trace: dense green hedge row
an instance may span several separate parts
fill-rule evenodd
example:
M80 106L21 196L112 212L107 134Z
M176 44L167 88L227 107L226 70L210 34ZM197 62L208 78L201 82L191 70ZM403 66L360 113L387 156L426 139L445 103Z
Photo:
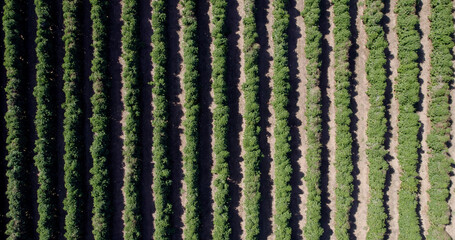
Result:
M262 155L259 143L260 124L259 91L259 85L260 83L258 69L258 55L259 49L257 28L255 17L255 0L245 0L244 10L246 15L243 20L244 30L244 69L246 80L242 87L245 99L245 107L244 120L245 124L243 144L245 151L244 159L245 167L244 179L245 211L245 219L246 239L257 239L259 232L259 223L260 201L261 196L260 191L260 169L259 167Z
M93 200L93 211L92 224L93 228L92 232L95 240L106 240L111 239L111 200L112 196L110 186L109 167L108 162L109 152L108 148L109 144L109 102L108 91L110 83L107 71L108 67L107 44L107 16L108 0L91 0L92 39L93 55L90 79L93 85L93 95L91 98L92 110L93 114L90 119L93 135L93 141L91 145L90 150L93 161L93 166L90 171L92 175L90 182L92 189L91 193Z
M63 15L64 33L63 38L65 49L64 61L62 66L63 70L63 91L65 95L65 101L62 106L64 112L63 129L64 143L65 141L64 151L64 179L66 191L66 196L63 203L64 210L66 211L65 222L65 238L70 239L78 239L82 238L83 232L83 210L84 202L82 191L82 178L81 173L82 169L81 165L83 158L82 124L83 124L81 104L80 61L80 47L79 34L80 24L78 11L81 3L79 0L63 0Z
M334 31L335 44L334 48L335 60L335 95L334 103L336 111L335 119L336 127L336 136L335 140L336 144L335 158L336 178L336 185L335 194L336 198L335 229L335 237L340 240L345 240L349 239L350 220L349 222L350 212L353 200L352 194L353 188L353 177L352 173L353 169L352 158L352 136L350 133L350 127L352 111L350 107L350 81L351 73L348 60L351 43L350 20L349 8L350 0L333 0L334 22Z
M274 72L273 77L273 95L274 99L272 104L274 109L276 122L274 128L274 135L276 140L275 145L275 152L274 156L275 168L275 177L274 181L275 189L275 203L276 213L274 217L276 226L276 239L291 239L291 229L289 223L291 217L290 206L291 187L290 182L292 171L289 154L291 150L290 145L290 127L288 122L289 118L289 113L288 109L290 84L289 79L288 48L288 35L287 33L289 25L288 0L275 0L273 3L274 10L273 11L274 20L273 27L273 37L274 55L273 68Z
M24 34L23 17L23 7L25 6L23 1L6 0L3 9L3 15L2 19L4 35L4 66L6 70L7 80L5 91L7 102L7 111L5 115L7 134L6 145L7 153L6 157L7 165L6 173L7 179L7 188L6 193L8 201L8 210L7 214L8 220L6 232L8 239L31 239L31 224L30 213L28 209L29 202L27 202L28 194L28 163L31 163L28 158L27 141L26 121L26 108L25 104L26 100L25 91L26 80L24 74L25 69L24 56L24 42L21 36Z
M431 187L428 192L430 197L428 214L430 222L430 226L428 230L428 239L451 239L445 230L445 226L450 223L450 210L447 202L449 195L450 178L449 174L451 170L450 166L453 161L448 154L448 146L447 144L450 140L450 128L451 124L450 119L450 85L453 80L453 71L452 62L453 56L451 52L454 45L453 38L454 30L453 26L452 5L452 1L448 0L431 0L431 14L430 18L431 22L430 38L433 45L433 51L431 55L431 83L429 89L430 102L428 114L431 122L431 130L427 140L430 151L430 156L428 165Z
M305 50L306 58L308 62L306 66L307 74L306 95L306 104L305 108L306 124L305 128L308 145L307 153L305 157L307 164L307 172L304 177L306 183L308 194L307 200L306 223L304 227L304 234L307 240L313 240L320 239L323 233L323 229L320 222L321 218L321 191L320 187L321 179L321 134L322 128L321 124L322 120L321 113L321 91L319 87L321 60L320 58L322 51L321 45L322 35L319 29L319 22L321 17L320 0L306 0L302 14L304 18L306 35Z
M420 87L418 79L419 72L418 57L417 51L420 47L420 37L416 27L419 21L416 12L416 6L417 2L414 0L401 0L397 2L395 10L397 14L398 56L400 64L398 70L397 82L396 87L397 99L399 104L398 127L398 158L402 171L400 178L402 183L399 192L398 210L399 212L399 239L420 239L420 235L419 218L417 213L418 175L417 169L418 159L418 150L420 146L418 138L418 134L420 126L418 114L416 112L416 106L419 101L419 93Z
M172 206L170 201L171 179L170 165L168 157L168 120L167 81L168 81L166 72L167 62L167 6L166 0L156 0L152 2L153 13L152 11L152 26L153 32L152 39L153 49L151 53L154 71L152 92L153 94L154 108L152 113L154 117L152 122L153 130L153 147L152 152L154 163L154 184L153 188L155 203L155 226L154 239L168 239L170 236L170 216L172 212Z
M139 147L140 145L140 89L138 49L139 28L138 23L138 2L135 0L124 0L122 8L122 15L123 25L121 30L122 34L122 39L121 39L123 51L122 56L124 63L122 75L123 82L123 86L125 90L124 102L126 114L125 125L123 129L125 137L124 141L123 154L125 165L124 184L123 189L125 201L125 207L123 216L124 224L124 239L141 239L140 229L141 225L140 196L140 185L141 167L140 156L141 152Z
M56 71L55 62L55 37L56 33L55 28L55 7L57 2L53 0L35 0L35 11L37 16L36 49L37 60L36 69L36 80L37 84L34 89L34 95L36 99L37 109L35 117L35 124L37 136L35 143L35 161L38 171L38 182L39 186L37 194L38 208L39 217L37 230L40 239L56 239L58 232L57 204L58 200L56 189L57 183L57 173L56 124L57 107L56 100L56 80L55 75Z
M228 213L229 209L229 187L228 183L229 173L228 157L229 159L228 142L228 125L229 113L226 78L227 64L227 49L226 16L227 1L221 0L211 0L212 8L212 21L214 26L212 32L214 49L212 54L213 58L212 68L212 77L213 81L212 86L214 93L214 100L215 106L213 114L214 136L214 149L215 158L213 171L214 177L215 194L214 201L214 223L213 238L216 240L228 240L232 230L230 226Z
M186 144L183 150L183 158L185 175L184 179L186 186L186 198L184 228L184 238L195 240L199 238L199 228L200 224L199 215L199 192L198 143L199 100L198 87L198 54L197 31L197 20L195 14L197 5L195 0L182 0L183 10L182 18L183 28L183 56L184 74L183 78L185 95L184 109L185 107L185 118L183 122L184 128L184 133L186 140Z
M384 206L384 192L386 176L388 164L385 158L387 153L385 146L385 135L387 131L387 121L385 115L386 111L384 103L387 77L385 68L386 60L385 50L388 45L382 25L384 5L382 0L366 0L363 20L368 38L367 47L369 51L369 55L365 66L366 68L367 79L370 85L367 91L369 98L370 108L368 112L367 125L367 154L369 165L369 186L370 200L368 204L367 223L369 228L367 235L367 239L383 239L386 232L386 226L387 216Z

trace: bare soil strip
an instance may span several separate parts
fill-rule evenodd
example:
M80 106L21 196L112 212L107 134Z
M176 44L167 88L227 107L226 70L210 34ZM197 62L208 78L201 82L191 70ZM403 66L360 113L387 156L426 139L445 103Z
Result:
M183 54L183 29L181 16L182 12L182 6L178 0L170 0L168 4L168 66L169 88L168 98L169 104L169 160L171 168L172 188L170 198L173 211L172 210L171 220L173 227L172 239L183 239L184 217L184 207L186 203L186 199L185 195L186 187L183 180L184 175L182 155L184 144L183 127L182 123L184 114L183 105L184 101L183 82L183 68L182 64Z
M275 116L275 112L271 103L275 100L272 93L269 101L268 110L270 113L269 124L266 130L267 132L267 141L270 147L270 154L271 158L269 175L272 182L271 195L271 211L270 222L272 223L271 228L271 232L268 234L267 239L276 239L274 234L276 226L275 226L273 217L276 213L275 204L275 186L273 182L275 178L275 165L273 159L275 152L275 138L273 133L276 123ZM274 21L273 14L274 7L273 6L273 0L269 0L268 5L266 28L267 33L269 33L268 38L268 45L269 47L267 52L270 56L268 66L270 66L269 70L266 74L266 78L270 79L270 85L269 83L270 90L273 89L273 84L272 77L274 73L273 66L273 61L274 51L273 46L274 46L272 37L273 33L273 25ZM262 172L260 174L266 174L268 173Z
M360 173L356 176L356 181L360 182L358 188L358 203L356 211L354 215L356 228L355 226L354 234L357 239L366 239L366 235L368 231L367 218L367 213L369 198L369 172L368 161L366 153L367 145L366 146L367 138L366 134L368 113L370 107L369 98L366 93L369 87L369 84L366 78L365 64L369 54L369 50L366 48L367 36L365 30L365 26L362 21L363 13L365 8L365 4L359 2L357 18L355 20L358 33L357 41L358 47L358 55L355 61L355 72L357 83L355 91L356 91L355 101L357 106L357 131L356 131L358 146L359 146L357 167Z
M228 134L228 147L230 154L228 161L231 180L229 184L229 192L231 200L230 217L232 232L231 238L240 238L244 237L243 206L241 199L243 173L243 169L241 165L243 163L241 142L242 130L242 117L240 111L241 92L239 87L242 69L241 66L241 35L240 28L242 24L241 19L240 12L243 12L243 6L237 1L228 1L226 12L228 33L227 38L228 51L227 56L227 69L226 78L229 113Z
M418 112L423 131L421 141L422 150L421 157L421 163L419 171L419 174L422 179L420 182L420 189L419 198L420 212L419 210L421 224L424 231L424 235L426 236L429 227L428 208L429 195L427 191L430 189L430 185L428 172L429 150L427 142L427 137L430 130L430 119L427 114L430 100L429 98L428 91L430 79L430 71L431 67L430 60L430 56L432 49L432 44L429 38L430 30L430 22L428 18L431 10L431 4L429 0L422 0L422 7L419 13L420 30L422 34L421 41L423 54L423 60L420 65L421 69L420 82L421 80L421 94L423 99L421 99L421 111Z
M243 20L245 17L244 4L245 6L244 0L238 0L237 3L236 10L239 16L238 28L235 34L239 37L237 42L237 46L239 50L239 60L240 76L239 80L237 84L237 88L239 91L240 97L238 101L238 113L242 117L245 113L245 98L244 93L241 89L246 80L244 68L245 64L244 51L244 27ZM242 177L239 188L240 190L240 203L238 207L239 216L242 218L241 223L242 233L241 238L245 240L246 234L245 223L246 215L244 207L245 197L243 191L245 187L244 178ZM238 124L241 125L241 129L239 129L238 135L240 151L240 160L241 158L240 167L241 175L244 176L245 170L245 164L243 160L243 156L245 155L245 151L243 148L244 131L245 127L245 123L242 118Z
M335 215L336 209L335 204L336 198L335 193L336 183L336 179L335 158L336 144L335 140L336 136L336 130L335 117L336 111L334 102L336 97L334 96L335 90L335 58L333 48L334 50L335 43L333 29L334 31L334 17L333 4L331 4L328 10L329 14L329 23L330 25L328 34L324 36L331 50L329 54L329 58L330 64L328 67L328 83L326 92L329 103L328 121L329 133L329 137L326 148L327 148L328 152L329 167L328 168L328 196L329 202L328 206L330 209L330 218L329 225L331 230L334 231L335 227ZM331 237L331 240L335 238L334 233Z
M90 184L90 180L91 176L90 171L93 165L93 160L90 151L90 147L93 140L93 134L91 130L90 120L89 119L92 115L90 98L93 94L92 82L88 79L91 73L91 61L93 57L93 51L91 47L92 39L91 29L92 23L90 16L90 2L87 0L82 0L82 7L80 25L81 25L83 34L81 38L83 53L81 65L82 70L80 87L82 88L82 105L81 107L83 111L83 124L84 137L83 135L84 147L83 151L85 162L82 163L83 191L85 202L85 211L84 216L85 226L85 234L84 238L89 240L94 238L92 233L93 229L91 218L92 220L93 199L91 195L92 188Z
M200 180L199 184L200 194L200 212L201 226L200 239L210 239L213 228L213 198L214 188L212 180L212 169L214 156L213 153L213 133L212 129L213 125L212 119L213 101L213 92L211 86L211 53L213 50L212 38L210 34L210 30L213 26L210 20L211 12L209 1L198 1L197 13L199 44L199 84L200 101L199 138L199 166Z
M154 204L152 190L153 175L152 174L153 169L152 156L152 122L152 86L149 84L152 80L152 67L151 56L150 54L152 49L151 44L151 37L152 33L151 24L151 2L147 0L139 0L139 11L140 41L144 43L144 44L141 48L139 59L140 59L141 85L141 141L142 160L141 201L142 223L142 235L143 239L152 239L153 231L153 218Z
M389 150L391 159L390 160L391 176L390 185L386 194L388 199L387 204L390 218L389 223L390 232L389 239L398 239L399 230L398 225L398 193L401 183L400 179L401 169L397 158L398 134L398 119L399 107L398 102L395 96L395 92L393 92L389 110L391 132L391 136ZM394 89L396 82L396 78L398 74L398 70L399 62L397 57L398 51L398 39L396 31L396 15L394 12L397 0L391 0L385 4L389 6L389 11L385 14L389 21L387 25L388 31L386 34L387 40L389 44L389 48L391 57L390 62L390 74L389 78L392 84L392 89Z
M260 206L260 230L259 239L265 239L272 234L272 220L273 216L272 211L272 188L273 184L270 173L272 160L271 147L269 139L271 135L271 114L270 110L271 94L271 80L270 75L272 59L271 38L272 33L267 26L269 22L268 17L271 12L269 0L265 0L261 1L257 1L256 9L257 8L256 14L258 37L258 41L260 45L258 63L260 83L259 88L260 113L261 117L260 123L261 127L260 138L260 147L264 157L261 159L260 168L261 173L260 184L261 199Z
M108 41L109 49L108 55L109 57L109 74L111 78L110 101L110 111L111 115L110 128L111 128L110 135L111 144L109 148L110 156L110 169L112 182L112 202L113 206L112 215L113 220L112 225L113 232L111 237L114 239L123 239L123 226L122 213L124 209L124 200L122 191L124 171L123 166L122 147L123 149L122 124L122 113L124 110L123 104L121 100L122 96L121 90L123 85L121 79L122 66L120 62L121 50L121 30L122 22L120 18L121 14L121 4L117 1L113 1L109 9L109 43Z
M303 231L306 221L307 187L303 180L303 176L307 171L307 165L304 157L307 151L307 146L305 126L306 81L306 66L308 61L305 55L305 27L304 20L301 14L304 8L304 1L290 0L290 17L289 44L290 82L291 86L290 97L290 110L291 140L291 161L293 172L291 179L292 192L291 193L291 211L293 215L291 219L292 234L292 239L302 239Z

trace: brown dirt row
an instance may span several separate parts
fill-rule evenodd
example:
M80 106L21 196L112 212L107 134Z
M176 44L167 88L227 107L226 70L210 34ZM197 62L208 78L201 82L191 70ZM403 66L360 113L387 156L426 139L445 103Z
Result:
M430 100L428 93L430 78L430 71L431 67L430 60L430 56L432 49L432 44L429 38L430 30L430 22L428 18L431 10L431 4L429 0L422 0L422 7L419 13L420 28L422 35L421 40L423 55L423 60L420 65L421 69L421 72L419 77L421 82L422 108L418 113L423 130L422 134L421 145L422 146L421 161L419 172L421 178L420 185L419 201L420 209L419 213L424 235L427 235L429 225L428 212L428 206L429 196L427 191L429 190L430 186L428 171L429 149L427 142L427 137L430 130L430 120L427 114Z
M366 93L369 87L369 84L366 78L365 64L369 54L369 50L366 48L367 36L362 19L365 7L365 3L359 3L357 17L355 20L358 33L357 39L358 49L358 55L355 61L355 72L357 83L355 91L356 91L355 101L357 106L357 128L356 132L358 144L358 158L357 167L359 172L355 181L359 181L358 192L358 204L356 207L354 216L355 220L355 225L354 234L357 239L366 239L366 235L368 230L367 219L367 213L369 198L369 180L368 176L369 172L368 161L366 153L367 145L366 146L367 138L366 134L368 113L370 107L369 98Z
M291 211L294 215L291 219L291 225L293 232L293 239L302 239L303 233L303 229L306 223L307 197L308 196L307 187L303 178L307 171L307 164L305 158L308 147L305 128L306 124L305 114L307 73L306 68L308 61L305 54L305 41L306 37L304 20L300 14L304 8L304 1L292 0L290 14L291 18L289 36L291 86L291 106L290 113L291 117L290 121L292 138L291 143L292 152L291 153L291 162L293 170L293 175L291 179L292 192L291 195Z
M113 218L112 227L113 231L112 235L113 239L121 239L123 236L123 225L122 214L124 207L124 199L122 191L124 173L122 152L123 144L122 113L124 109L122 101L122 86L123 86L121 78L122 67L120 59L121 53L121 28L122 24L121 17L121 4L117 1L113 1L109 10L108 15L110 16L109 25L109 50L108 54L109 58L109 74L111 78L110 101L110 111L111 115L110 126L111 130L110 135L111 144L109 149L110 155L110 167L112 183L112 190Z
M399 230L398 225L398 192L401 184L400 177L401 169L397 158L398 134L398 112L399 114L398 102L395 96L394 89L393 91L389 109L390 123L390 133L391 135L389 149L391 159L390 160L391 176L390 185L386 194L387 196L387 203L390 219L388 223L389 225L389 239L398 239ZM399 62L397 57L398 51L398 37L396 31L396 15L394 12L397 0L390 0L390 2L386 2L386 8L389 8L385 15L389 21L386 27L389 31L385 33L389 44L390 58L389 57L391 75L389 77L393 90L396 83L396 78L398 74L398 70Z
M273 182L275 178L275 165L273 160L275 153L275 143L276 141L273 133L276 123L275 116L275 112L271 103L274 101L273 93L272 93L269 100L268 111L270 114L268 121L269 125L266 129L267 135L267 142L270 147L270 153L271 159L270 166L270 170L269 174L272 181L271 195L271 212L270 221L272 225L270 227L271 231L267 237L267 239L276 239L274 234L276 227L273 216L276 214L275 203L275 190L276 188ZM268 46L271 46L266 50L271 57L268 64L270 67L266 75L269 80L270 78L270 83L269 85L270 89L273 89L273 82L272 78L274 74L273 66L274 46L272 37L273 33L273 26L274 20L273 13L274 9L273 4L273 0L270 0L267 13L267 18L266 27L268 34ZM260 174L268 174L263 172Z
M336 141L335 142L336 134L336 130L335 117L336 111L334 103L335 97L334 98L335 88L335 61L334 50L335 43L333 29L334 31L334 15L333 4L331 4L328 10L329 14L329 33L324 37L327 42L330 49L329 58L330 64L328 67L328 83L326 92L330 103L329 108L328 116L329 138L327 143L328 157L329 162L328 173L328 197L329 201L328 206L330 209L330 218L329 225L331 230L334 231L335 227L336 198L335 194L336 184L336 170L334 165L335 161ZM333 233L330 239L335 239L335 235Z
M238 0L237 3L236 10L239 16L238 28L235 34L238 36L237 47L239 50L239 63L240 73L239 80L237 84L237 88L240 92L240 97L238 101L238 113L243 116L245 113L245 96L242 90L242 86L246 81L245 73L244 69L245 65L244 52L244 27L243 20L245 17L244 4L245 6L244 0ZM245 223L246 215L244 207L245 197L243 191L245 187L244 178L242 178L239 184L240 196L240 203L237 210L241 219L241 226L242 232L241 239L245 239L246 235ZM241 129L239 129L239 145L241 149L240 152L240 159L242 159L240 163L240 167L241 175L244 176L245 174L245 164L242 157L245 155L245 151L243 147L244 132L245 126L245 122L241 120Z
M173 209L171 219L174 230L172 235L172 239L183 239L184 219L184 207L186 203L186 186L183 180L184 176L183 161L182 157L185 138L183 134L183 128L184 110L183 105L184 101L183 80L184 69L183 62L183 36L182 13L182 6L178 0L170 0L168 4L168 62L169 91L168 95L169 105L169 122L170 126L169 139L169 160L171 164L172 187L171 188L171 201Z

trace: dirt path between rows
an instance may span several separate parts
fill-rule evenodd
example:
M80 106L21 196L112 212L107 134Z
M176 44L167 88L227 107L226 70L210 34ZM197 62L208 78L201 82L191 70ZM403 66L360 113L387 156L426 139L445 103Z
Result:
M336 117L335 98L334 94L335 92L335 57L334 48L335 44L334 33L334 15L333 4L331 3L328 9L329 15L329 33L323 37L327 42L330 49L329 58L330 64L328 67L327 77L328 77L327 83L326 96L329 102L328 113L328 126L329 138L327 142L326 146L328 157L329 164L328 169L328 199L329 201L328 206L330 209L330 216L329 227L333 232L335 228L336 198L335 194L336 184L336 171L334 163L335 163L336 142L335 140L336 136L336 132L335 115ZM331 239L335 239L335 235L331 234Z
M212 234L213 226L213 211L214 191L212 171L214 155L213 152L213 119L212 115L213 105L213 92L211 86L212 63L211 52L213 52L213 45L210 30L213 25L210 20L211 10L209 1L199 1L197 9L198 32L199 62L199 89L200 99L199 132L199 168L200 175L199 188L200 204L201 208L200 215L201 224L200 239L210 239Z
M244 117L245 111L245 95L243 90L242 92L242 85L246 82L245 71L245 55L243 50L244 48L244 26L243 21L245 17L245 12L244 10L245 4L244 0L237 0L237 5L235 9L238 15L238 27L234 30L236 30L235 34L238 38L236 47L239 51L239 62L238 66L240 71L239 72L239 78L237 84L237 90L239 91L238 108L238 114ZM245 172L245 164L244 159L245 151L243 147L244 132L245 126L245 122L242 117L236 125L240 127L238 130L238 145L240 152L240 170L242 178L239 181L239 192L240 196L239 203L237 210L239 215L241 219L241 228L242 230L241 239L246 239L246 230L245 226L246 214L244 206L245 200L245 196L244 192L245 186L244 180Z
M355 60L355 72L357 84L355 90L356 93L355 98L357 109L356 117L357 121L357 128L356 133L358 145L358 159L357 164L358 174L355 181L359 182L358 184L358 190L357 203L354 215L355 223L354 235L358 239L366 239L366 235L368 231L367 218L367 213L369 198L369 174L368 159L366 154L367 144L367 134L366 136L368 112L370 108L369 99L366 93L369 87L369 83L366 77L365 65L370 51L366 48L367 36L365 30L365 26L362 20L365 7L365 3L359 3L357 17L355 20L358 33L357 40L358 47L357 52L357 57Z
M139 39L141 43L139 56L141 80L141 98L140 102L141 106L141 148L142 156L141 191L141 203L142 225L142 235L143 239L151 240L153 235L154 227L153 220L154 204L152 188L153 178L152 137L153 136L152 129L152 87L149 83L152 81L152 67L151 56L150 54L152 50L151 41L152 30L151 27L151 3L147 0L140 0L138 13L139 15L139 30L140 34Z
M271 94L271 76L272 52L270 39L272 34L267 26L269 19L268 17L271 12L269 0L265 0L263 1L257 1L256 8L256 16L258 36L258 40L260 47L259 51L258 64L260 82L259 89L260 115L261 115L260 124L261 130L259 139L260 143L260 147L263 155L260 165L261 176L260 181L260 188L261 196L259 221L260 229L259 239L265 239L272 234L272 220L273 216L272 211L273 200L272 193L273 182L270 173L272 160L270 140L271 132L271 123L270 121L272 118L270 110Z
M303 229L306 223L306 206L308 193L306 184L303 179L304 175L307 171L307 164L304 157L307 151L307 144L305 128L305 114L307 73L306 68L308 61L305 54L305 27L304 20L301 14L304 8L304 1L290 0L290 28L288 32L289 36L289 52L290 80L291 89L290 94L289 109L290 113L291 141L291 152L290 156L293 172L291 178L291 185L292 189L291 196L291 210L292 216L290 222L292 230L292 239L303 239Z
M396 14L393 12L396 6L397 0L389 0L391 1L386 1L385 6L386 17L389 21L386 27L386 37L389 44L389 49L390 53L389 58L389 72L390 74L389 79L392 86L392 95L390 101L389 113L390 119L390 135L389 151L391 159L390 160L390 185L386 194L386 202L388 209L390 219L388 223L389 225L389 239L398 239L399 230L398 225L398 219L399 215L398 210L398 193L401 183L400 179L401 169L397 158L398 152L397 153L398 139L398 120L399 106L395 95L394 88L396 85L396 78L398 74L398 70L399 62L397 57L398 51L398 37L396 31Z
M268 107L268 111L270 114L268 121L269 124L266 129L267 135L267 143L269 144L271 161L270 162L270 168L269 173L261 172L261 174L270 174L271 184L270 200L271 208L270 222L271 224L270 229L267 236L267 239L275 239L275 235L274 235L276 227L274 220L274 215L276 214L275 201L275 196L276 188L274 183L275 175L275 165L274 161L275 149L275 144L274 129L276 124L275 113L272 103L274 99L272 91L273 87L273 80L272 78L274 74L273 63L274 50L273 35L273 26L274 20L273 13L274 9L273 2L275 0L269 0L268 5L268 9L266 18L267 20L265 27L268 34L268 53L271 58L269 58L268 66L270 66L266 75L266 77L271 80L269 86L271 92Z
M428 110L430 99L428 93L430 78L430 71L431 67L430 60L430 56L432 49L432 44L429 38L430 30L430 22L428 18L431 11L431 4L429 0L422 0L422 6L419 15L420 29L422 34L421 39L423 58L420 65L421 69L421 72L419 77L421 82L421 108L418 113L420 121L422 124L421 128L422 133L421 142L421 163L419 171L419 174L421 178L420 185L419 202L420 208L419 212L420 218L425 237L429 228L428 209L429 196L427 191L430 189L430 185L428 172L429 150L427 142L427 137L430 130L430 119L428 116Z
M109 149L110 157L110 171L112 190L112 216L113 220L112 225L112 239L123 239L123 225L122 214L124 207L124 199L122 191L124 173L122 151L123 146L122 115L124 109L122 101L122 88L123 84L121 78L122 66L120 61L121 57L121 28L122 24L121 17L121 5L119 1L113 1L109 9L109 26L108 30L109 40L108 44L109 70L109 74L111 78L110 99L110 139L111 141Z
M184 172L182 155L184 146L183 124L184 112L183 104L185 101L184 96L183 83L183 42L182 7L178 0L170 0L167 5L168 9L168 60L167 75L169 79L168 83L169 119L169 160L171 168L171 174L172 182L170 199L173 211L172 210L171 220L173 227L172 239L176 240L183 239L184 219L184 207L186 203L186 186L184 182Z

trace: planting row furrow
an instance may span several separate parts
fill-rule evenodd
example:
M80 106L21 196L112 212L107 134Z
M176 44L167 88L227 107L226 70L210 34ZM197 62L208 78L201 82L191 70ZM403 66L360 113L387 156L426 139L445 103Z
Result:
M450 223L450 212L448 203L450 179L451 165L453 161L448 154L448 144L450 140L451 119L450 108L450 85L453 80L453 69L452 62L453 56L451 51L454 45L453 38L454 32L452 10L452 1L448 0L441 0L437 1L431 0L431 14L430 19L431 23L430 34L429 36L433 45L433 49L430 62L431 64L429 94L430 98L428 113L430 120L431 129L427 139L427 143L430 150L430 157L428 163L428 172L431 187L428 191L430 199L428 213L430 225L428 231L428 239L451 239L445 230L445 226Z
M10 240L17 239L30 239L32 234L30 214L27 200L29 188L28 177L28 166L31 162L29 159L29 153L27 147L27 131L24 127L26 124L26 95L25 97L26 87L24 53L24 41L21 36L24 34L23 17L23 8L25 5L23 1L14 1L6 0L3 9L3 15L2 19L4 35L4 66L6 71L7 81L5 90L7 103L7 111L5 115L7 134L6 145L7 153L6 157L7 167L6 171L7 181L7 187L6 194L8 201L8 210L6 214L8 221L6 228L6 234Z
M185 96L184 109L185 107L185 118L183 122L184 130L186 141L183 151L184 180L186 185L186 194L185 217L184 222L185 226L184 231L184 239L199 239L200 222L199 215L199 175L198 160L199 156L198 151L198 131L199 111L198 60L197 31L196 6L196 0L182 0L183 12L182 16L183 30L183 59L184 73L183 80Z
M82 117L80 84L81 80L80 62L80 46L79 35L80 23L78 14L81 2L78 0L63 0L64 32L63 38L65 49L65 53L62 66L63 70L63 91L65 95L65 101L62 106L64 112L63 129L63 135L65 144L64 149L64 179L66 191L66 195L63 204L66 212L65 221L65 238L70 239L81 239L83 234L83 207L82 178L81 173L82 169L81 165L83 158L82 129L83 120Z
M275 206L276 212L274 219L276 226L276 230L275 235L277 239L291 239L291 229L289 221L291 217L290 206L291 186L290 182L292 171L289 154L291 150L290 141L289 110L288 112L290 84L289 82L288 43L288 31L289 25L288 0L275 0L273 3L273 15L274 19L273 26L273 35L272 33L274 51L273 62L273 99L272 105L275 112L275 118L276 122L274 127L275 147L274 161L275 167L275 177L274 181L275 189Z
M37 137L35 144L35 164L38 170L38 190L37 195L39 219L37 232L41 240L48 239L56 239L58 234L58 212L57 207L58 199L56 187L57 187L57 157L56 140L57 134L55 130L57 125L56 82L55 35L56 35L55 16L54 17L56 1L50 0L35 0L35 10L37 18L36 45L37 64L36 65L36 85L33 93L36 100L36 106L35 125Z
M386 175L388 168L388 164L386 160L385 137L387 130L386 119L385 115L386 111L384 103L387 83L387 75L385 67L386 61L385 50L387 43L384 30L382 26L384 3L380 0L367 0L365 3L365 10L363 20L368 38L367 45L369 52L369 56L365 65L369 86L367 93L369 98L370 108L368 112L367 126L367 143L368 149L366 150L369 166L369 186L370 200L368 205L367 222L368 228L367 239L383 239L386 232L386 226L387 216L384 201L384 194Z
M152 86L153 85L152 91L154 103L152 127L153 127L153 145L152 152L154 163L154 168L153 187L155 203L155 220L154 224L155 228L154 239L168 239L170 236L170 216L172 212L172 206L170 200L171 175L170 166L168 155L168 121L169 115L168 111L167 88L167 74L166 69L168 61L167 56L167 39L166 35L167 15L167 5L166 0L157 0L152 2L152 26L153 32L152 39L153 49L151 54L154 71Z
M226 14L227 2L223 0L211 0L212 8L213 27L212 34L214 49L212 54L213 58L212 69L212 87L214 94L214 102L215 106L213 113L214 154L215 154L213 174L214 174L214 184L215 188L214 201L214 222L213 239L218 240L225 240L229 239L232 230L229 221L229 202L230 202L228 181L229 175L229 168L228 161L229 155L228 148L228 125L229 113L226 78L227 70L227 43L226 20Z
M321 132L322 130L321 90L319 86L321 69L322 38L322 34L319 28L319 22L321 17L320 0L307 0L305 4L302 14L304 18L306 32L305 53L309 63L306 65L307 75L307 87L306 106L305 114L307 123L305 127L308 142L307 153L305 157L308 167L306 174L304 178L308 189L306 223L304 227L304 234L306 239L313 240L320 239L323 233L323 229L320 222L321 218L321 153Z
M256 28L256 20L255 16L256 8L254 0L246 0L244 6L245 16L243 20L244 30L243 34L244 44L244 69L246 81L242 84L242 89L244 93L245 101L245 112L243 117L245 124L243 144L245 151L244 160L245 164L244 185L244 198L246 239L257 239L259 232L259 227L260 201L261 197L260 190L260 169L259 167L262 155L259 143L260 124L259 87L258 56L259 52L258 35Z
M395 11L397 16L398 54L399 64L396 88L397 98L399 106L398 123L398 159L402 172L400 177L401 181L398 204L399 218L398 222L399 226L399 239L420 239L419 217L417 213L418 175L417 168L419 155L418 150L420 147L418 136L420 125L416 107L419 101L419 93L420 87L418 79L419 72L418 57L418 51L420 48L420 37L416 27L419 20L416 14L416 6L417 2L413 0L401 0L397 2Z
M123 131L125 137L123 149L123 156L125 165L124 183L123 190L125 202L125 206L123 215L124 227L124 239L140 239L141 235L140 228L141 224L140 199L140 181L141 169L139 144L140 146L140 105L139 103L140 89L138 51L138 2L134 0L124 0L122 8L122 15L123 25L121 30L122 34L121 40L123 49L122 56L124 63L122 75L123 87L125 89L124 104L126 115Z
M336 179L335 198L336 196L335 231L335 236L340 240L349 238L350 223L349 218L353 200L352 194L353 188L353 182L352 145L353 140L350 132L350 128L352 111L350 107L350 81L351 73L348 60L351 41L349 5L350 0L333 0L334 20L334 34L335 44L334 48L335 62L335 98L334 103L336 111L335 115L336 133L335 141L336 145L335 157Z
M108 62L107 53L107 16L105 13L108 6L108 1L104 0L91 0L92 39L93 53L90 80L93 86L93 95L91 98L92 110L93 114L90 119L91 127L93 134L93 141L91 145L90 150L93 161L93 166L90 172L92 175L90 182L92 188L91 195L93 199L93 211L92 224L93 228L92 232L95 240L106 240L111 239L111 199L112 195L110 190L111 182L108 167L109 149L109 110L108 106L109 100L108 96L109 82L107 63Z

